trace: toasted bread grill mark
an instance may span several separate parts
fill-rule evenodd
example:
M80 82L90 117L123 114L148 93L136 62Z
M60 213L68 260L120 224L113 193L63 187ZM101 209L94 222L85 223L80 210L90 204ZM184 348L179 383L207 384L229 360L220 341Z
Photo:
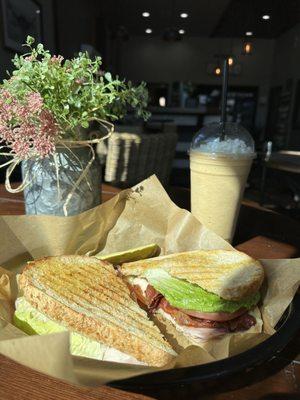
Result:
M114 285L114 282L110 282L109 275L103 274L99 280L99 277L95 275L92 275L90 271L86 270L84 271L79 268L74 267L72 274L75 273L76 275L76 280L72 279L72 275L70 273L62 271L60 278L66 282L70 281L74 287L78 281L80 284L87 286L89 291L92 290L96 291L98 295L100 293L108 299L109 298L113 299L117 297L119 302L126 306L130 297L128 290L127 290L123 281L121 281L119 285ZM55 270L51 270L51 267L47 272L46 278L49 279L57 276ZM136 306L137 312L142 313L142 310ZM81 290L81 286L79 284L79 290ZM112 279L115 280L115 274ZM39 280L42 281L43 277Z
M58 275L57 268L53 268L50 264L45 273L37 278L33 277L33 281L36 285L41 284L43 285L42 289L47 292L51 293L47 287L51 287L51 292L55 292L63 299L65 298L69 300L69 306L72 306L72 303L87 309L96 315L106 307L107 317L112 321L115 316L122 319L124 322L129 320L132 324L140 327L148 325L148 329L151 328L156 337L160 339L160 334L153 324L150 328L147 320L141 322L140 315L136 319L132 309L145 316L144 312L131 300L131 308L123 305L125 303L123 297L128 291L126 284L119 278L119 282L121 283L122 291L110 297L106 295L107 292L103 291L99 296L94 292L93 303L95 307L91 307L91 297L88 293L93 291L91 287L88 283L90 278L87 278L82 281L79 280L77 272L78 268L76 265L68 266L68 269L61 269ZM104 273L104 277L116 280L115 272L112 267L110 271L106 269L107 274ZM69 284L66 275L70 275L71 272L76 279L69 278ZM86 265L85 271L87 276L89 272ZM61 286L61 281L65 282L63 286ZM95 295L97 296L99 301L97 303ZM94 282L97 276L93 275ZM101 314L102 318L106 316ZM112 286L115 282L111 282ZM112 308L112 306L117 306Z
M68 286L64 286L63 290L60 289L54 281L50 281L49 284L53 289L50 291L46 291L46 294L52 297L57 301L60 297L61 302L67 306L73 308L86 315L89 315L96 319L106 320L112 325L119 328L127 324L127 330L142 338L143 336L143 332L135 329L147 330L149 335L153 341L158 341L158 345L159 347L160 335L155 329L153 330L149 329L149 325L143 321L141 321L140 315L138 320L131 316L127 315L126 310L118 311L119 304L112 304L115 308L115 312L111 313L111 305L104 304L103 308L98 306L97 302L93 301L91 304L89 301L89 296L79 296ZM105 299L101 300L105 302Z
M46 295L38 289L30 285L25 285L23 288L25 298L36 308L58 322L64 321L64 325L68 328L100 342L113 347L125 353L132 355L137 359L153 366L162 366L169 362L172 357L170 354L162 350L145 345L145 341L133 335L126 334L123 329L109 325L107 322L97 321L93 318L80 313L58 302Z
M60 278L65 279L71 279L74 286L80 277L83 278L84 282L93 285L100 285L98 290L102 289L106 290L109 289L109 295L114 293L115 295L120 296L122 293L122 300L124 297L124 305L130 297L129 292L125 290L124 283L121 279L115 282L115 275L114 271L106 269L102 270L100 277L99 274L99 266L97 266L98 270L86 268L83 266L81 267L73 266L71 270L68 268L60 272ZM52 276L57 276L57 268L49 264L47 266L45 278L46 279ZM43 279L43 274L41 270L40 279ZM76 278L74 281L73 277L75 273ZM113 278L113 282L109 282L112 280Z
M126 276L142 276L145 270L152 268L160 268L166 270L173 276L201 286L203 289L216 294L225 299L238 301L259 290L264 277L263 269L259 262L255 260L243 253L236 251L212 250L208 251L194 251L169 255L160 257L123 264L121 267L122 274Z
M24 292L24 296L33 306L53 319L69 328L133 356L151 365L160 366L164 365L173 357L174 352L161 335L158 329L147 317L146 313L131 299L127 285L118 277L110 264L89 257L71 256L51 257L29 263L19 279L19 284Z
M95 267L91 266L89 266L88 271L89 273L94 272L94 277L104 284L105 284L105 279L107 276L111 276L112 272L111 268L113 267L110 265L105 265L104 263L103 268L107 273L107 275L103 274L104 275L99 276L99 266ZM109 288L116 292L119 288L122 292L124 288L124 282L121 280L117 280L119 281L115 282L113 287L109 286ZM87 276L81 272L85 269L81 267L82 268L77 268L77 271L82 273L83 276ZM122 294L128 297L129 298L130 297L128 293ZM114 277L115 275L115 271L113 271Z
M153 336L153 340L157 339L160 340L160 333L155 329L150 332L148 322L140 318L145 316L141 309L135 304L136 307L128 308L122 304L117 300L103 294L99 297L97 292L90 287L83 284L82 286L77 286L78 292L72 284L74 283L70 280L64 280L64 287L60 287L60 281L56 278L52 278L46 281L41 281L43 285L42 289L48 294L53 296L53 291L59 296L68 302L68 306L72 307L72 304L76 304L77 306L87 310L100 318L105 318L114 323L114 319L117 315L117 322L122 326L122 322L136 325L141 329L148 329L151 336ZM117 306L112 313L112 304ZM132 308L140 315L138 315L132 312ZM46 289L47 286L51 287L51 291Z

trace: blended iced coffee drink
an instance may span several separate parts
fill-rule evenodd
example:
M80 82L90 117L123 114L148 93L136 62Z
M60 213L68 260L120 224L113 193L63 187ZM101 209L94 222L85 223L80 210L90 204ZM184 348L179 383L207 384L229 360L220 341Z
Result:
M215 123L207 126L200 130L199 134L195 136L191 147L190 156L191 186L191 208L192 214L198 218L200 222L229 242L232 240L243 194L251 166L254 155L255 155L253 141L249 133L239 125L231 123L226 123L224 140L221 140L221 124Z

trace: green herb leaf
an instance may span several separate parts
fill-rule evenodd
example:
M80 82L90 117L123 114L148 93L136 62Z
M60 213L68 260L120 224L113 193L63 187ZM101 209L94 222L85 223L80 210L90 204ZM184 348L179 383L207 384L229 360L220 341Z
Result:
M104 75L107 80L107 81L111 82L112 81L112 77L111 73L107 72L106 71L105 75Z
M32 45L35 41L35 40L32 36L28 35L26 39L26 44L28 45Z
M82 120L81 125L83 128L88 128L89 127L89 123L87 121L83 121Z
M137 116L146 119L151 115L145 110L148 103L148 93L144 83L134 87L130 82L126 83L118 78L114 79L110 72L106 72L103 79L101 68L102 61L100 56L92 59L85 53L80 53L76 58L63 61L61 56L51 56L50 52L41 44L32 47L35 41L33 37L28 36L26 42L29 50L26 54L14 57L13 62L15 69L12 73L13 78L6 79L1 86L20 102L25 101L30 93L35 92L41 95L45 109L51 112L62 132L62 138L69 138L74 139L79 138L78 127L82 126L87 127L90 121L108 120L113 121L124 117L129 109L134 109Z

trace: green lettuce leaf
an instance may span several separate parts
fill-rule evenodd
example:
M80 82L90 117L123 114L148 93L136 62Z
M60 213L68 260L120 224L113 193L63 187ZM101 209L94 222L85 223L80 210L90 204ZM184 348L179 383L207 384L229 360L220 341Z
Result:
M147 269L143 275L154 288L163 295L170 304L174 307L208 313L221 312L233 313L243 307L244 308L249 309L258 303L260 296L259 292L256 293L240 301L231 301L220 298L218 295L208 292L196 284L192 284L184 280L172 277L167 271L160 269Z
M37 334L41 335L62 332L67 330L66 328L50 319L30 305L23 297L17 299L16 310L14 316L14 325L29 335ZM106 346L98 342L88 338L75 332L70 332L70 351L73 355L98 359L102 359L103 356L106 350Z

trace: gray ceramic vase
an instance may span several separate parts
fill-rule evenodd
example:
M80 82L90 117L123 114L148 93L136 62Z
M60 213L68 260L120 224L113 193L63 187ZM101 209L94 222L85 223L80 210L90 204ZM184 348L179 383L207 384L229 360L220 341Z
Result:
M101 203L101 166L97 157L90 167L86 176L81 182L70 199L67 206L65 208L67 197L76 182L91 159L92 155L90 147L85 146L80 147L72 147L71 150L62 147L56 149L56 163L53 155L41 160L27 160L22 163L22 170L23 180L27 172L30 183L24 190L25 204L26 214L34 214L55 215L62 216L66 215L66 210L68 216L78 214L96 206ZM57 170L59 178L57 180Z

